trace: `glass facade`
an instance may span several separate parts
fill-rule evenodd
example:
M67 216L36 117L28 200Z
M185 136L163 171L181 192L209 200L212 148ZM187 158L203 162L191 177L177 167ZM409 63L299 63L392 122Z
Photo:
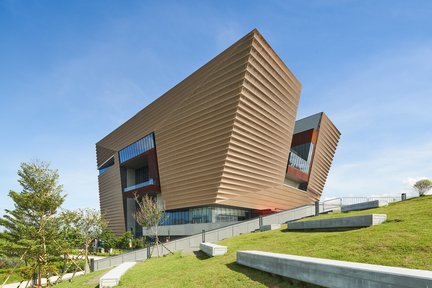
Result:
M201 207L197 208L192 208L183 210L173 211L169 211L165 212L167 217L166 221L160 224L162 225L179 225L184 224L207 223L213 223L228 222L241 221L250 218L251 212L247 209L226 207Z
M120 163L124 163L124 162L137 156L145 152L154 148L155 147L154 142L154 134L152 133L139 140L119 151L119 153Z
M291 148L288 165L293 167L303 172L308 174L309 173L310 163L312 157L313 149L313 143L307 143L299 145L298 145Z

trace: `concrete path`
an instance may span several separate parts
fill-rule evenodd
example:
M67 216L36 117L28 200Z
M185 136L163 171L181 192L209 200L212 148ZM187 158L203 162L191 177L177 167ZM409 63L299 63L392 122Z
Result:
M16 287L23 288L31 286L30 285L30 281L31 280L23 282L19 287L19 282L8 284L1 286L1 282L0 284L0 288L18 288ZM68 280L72 278L73 273L68 273L64 275L63 276L62 280ZM52 283L58 279L58 276L53 276L49 278L51 282ZM84 272L77 272L74 277L84 275ZM46 285L46 278L42 278L42 285Z
M89 255L89 259L93 258L94 260L98 260L106 258L108 256L101 256ZM79 255L69 255L69 258L78 259L76 258L80 259L84 259L84 256L83 255L77 256Z
M114 287L120 284L120 279L127 271L128 270L136 264L138 263L136 262L125 262L104 274L100 279L99 282L99 287L101 288L110 287Z

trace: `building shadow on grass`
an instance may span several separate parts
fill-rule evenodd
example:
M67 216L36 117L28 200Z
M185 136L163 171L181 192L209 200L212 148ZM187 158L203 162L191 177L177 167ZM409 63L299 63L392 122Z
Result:
M319 286L303 282L273 274L261 271L244 266L240 265L235 262L225 264L231 270L240 273L246 276L250 279L254 281L258 282L268 287L278 288L287 287L310 288L318 288L322 286Z
M348 228L334 228L328 229L330 228L320 229L314 229L294 230L288 230L288 228L281 230L281 232L287 233L285 232L300 234L320 233L321 232L341 232L352 231L367 228L369 227L350 227Z

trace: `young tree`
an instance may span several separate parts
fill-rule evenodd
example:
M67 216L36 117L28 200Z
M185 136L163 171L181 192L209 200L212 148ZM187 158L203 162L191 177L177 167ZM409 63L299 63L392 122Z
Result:
M63 255L64 260L63 267L63 273L67 273L67 264L70 259L70 255L74 248L81 246L81 241L79 232L76 226L79 216L75 211L69 210L64 210L60 213L59 218L60 228L60 232L64 240L58 244L62 245Z
M92 242L100 237L103 231L107 227L107 223L99 211L92 209L86 208L88 209L78 209L76 212L78 216L76 221L75 226L78 229L81 241L84 247L85 269L85 273L90 272L89 264L88 251L90 246Z
M14 202L14 210L6 210L6 215L0 219L0 226L5 227L5 232L0 235L6 241L5 245L9 254L14 255L20 255L23 260L27 263L32 264L37 271L38 277L37 286L41 288L41 282L42 274L46 274L47 267L49 263L49 256L54 256L61 255L61 248L57 245L56 240L61 240L61 235L59 232L59 223L56 218L57 212L66 197L62 195L63 189L62 185L58 185L58 172L49 168L49 164L39 161L35 161L28 163L22 163L21 168L18 172L19 177L18 181L22 187L22 192L9 191L9 195Z
M432 180L428 179L424 179L417 181L413 186L413 187L419 194L419 196L424 196L426 192L430 190L432 187Z
M167 217L164 209L160 207L155 199L151 197L146 194L142 197L140 197L135 193L134 198L138 205L135 215L134 215L136 220L141 226L151 230L155 238L155 242L157 249L158 257L159 255L159 241L158 232L159 224L165 221Z
M60 229L63 239L65 243L63 244L67 245L67 249L70 250L79 246L81 241L80 236L80 232L76 225L80 218L80 215L76 211L70 210L64 209L66 210L62 210L59 216L60 225Z

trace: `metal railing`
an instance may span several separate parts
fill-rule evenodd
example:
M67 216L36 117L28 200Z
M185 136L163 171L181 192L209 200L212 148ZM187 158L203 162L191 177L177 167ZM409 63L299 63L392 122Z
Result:
M214 242L246 233L252 232L258 229L263 225L276 224L282 224L288 222L315 215L315 205L307 205L300 207L286 210L266 216L256 218L238 223L207 231L165 243L161 247L161 252L158 256L155 248L149 248L141 249L115 256L107 257L103 259L91 261L91 270L96 271L113 267L128 261L144 261L151 257L161 257L175 251L194 249L199 249L199 245L203 240L207 242Z
M401 197L391 196L370 196L366 197L340 197L326 200L320 203L320 209L323 213L327 211L341 208L342 206L356 204L371 201L378 200L389 203L401 201Z
M91 261L91 267L92 271L96 271L116 266L124 262L131 261L144 261L151 257L161 257L175 251L194 249L198 249L200 243L204 241L207 242L214 242L233 237L245 233L249 233L257 230L263 225L276 224L280 224L301 219L306 217L315 216L317 213L315 205L306 205L304 206L286 210L266 216L260 217L234 224L196 234L165 243L161 248L161 252L158 256L156 249L149 247L141 249L115 256L111 256L103 259ZM319 204L319 212L323 212L339 208L343 205L347 205L376 200L380 200L390 202L402 201L400 197L389 197L341 197L327 200Z

